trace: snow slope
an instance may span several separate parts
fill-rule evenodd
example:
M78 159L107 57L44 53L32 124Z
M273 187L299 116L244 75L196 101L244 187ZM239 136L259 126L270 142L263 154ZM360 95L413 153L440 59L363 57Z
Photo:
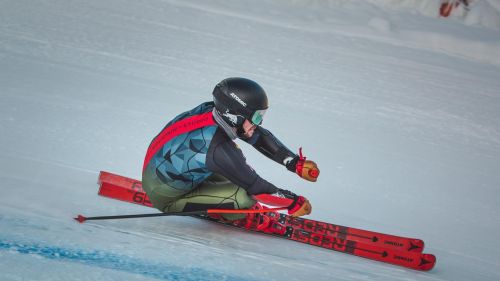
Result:
M499 20L494 0L476 2L469 13L477 20L462 18L441 19L426 12L430 1L316 1L233 1L127 0L87 1L47 0L41 1L1 0L0 9L0 280L411 280L500 280L499 220L500 156L500 34L493 24ZM70 218L79 213L90 215L141 213L149 210L96 196L98 171L107 170L140 179L143 156L152 137L175 115L209 99L214 84L228 76L244 76L258 81L269 94L271 105L264 124L294 151L303 146L305 155L318 162L322 172L317 184L306 183L242 143L248 162L267 180L308 197L314 206L311 218L352 226L425 239L427 251L438 256L435 270L423 273L277 239L239 231L188 218L172 218L93 222L80 226Z

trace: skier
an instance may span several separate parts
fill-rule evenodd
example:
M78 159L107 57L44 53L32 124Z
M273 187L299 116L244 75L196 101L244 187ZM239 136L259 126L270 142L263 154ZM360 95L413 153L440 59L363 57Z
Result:
M204 210L211 208L230 209L260 209L264 208L258 201L270 205L288 208L288 213L294 216L308 215L311 211L311 204L305 197L297 195L290 191L279 188L262 178L248 165L242 152L233 140L238 138L250 144L263 154L306 180L316 182L319 172L316 163L302 156L302 150L298 155L292 152L269 131L260 126L268 106L268 100L265 91L254 81L243 78L228 78L218 83L213 91L213 102L205 102L191 110L180 114L167 124L161 132L154 138L149 147L144 162L142 180L144 189L155 207L163 212L182 212ZM262 230L269 226L274 216L268 214L236 214L212 215L219 219Z

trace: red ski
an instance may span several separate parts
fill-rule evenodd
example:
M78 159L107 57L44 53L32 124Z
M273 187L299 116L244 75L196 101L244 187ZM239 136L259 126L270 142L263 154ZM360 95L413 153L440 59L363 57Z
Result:
M310 232L336 238L349 240L390 249L420 253L423 253L424 241L420 239L403 237L386 234L365 230L328 223L302 218L296 218L282 214L280 222L288 226L297 227Z
M395 250L416 252L421 253L424 247L424 241L420 239L403 237L386 234L365 230L322 222L303 218L295 218L281 213L280 223L297 228L297 227L310 232L336 238L360 242L365 244L372 245ZM99 194L105 196L151 207L152 205L142 188L142 184L140 181L105 172L101 172L99 179L101 186Z
M434 267L436 260L435 256L431 254L425 254L416 252L400 251L381 247L374 245L366 244L355 241L337 238L314 233L299 228L293 230L293 235L289 238L292 240L333 250L351 254L361 257L401 266L417 270L426 271L430 270Z
M427 271L434 267L436 260L435 256L431 254L422 254L423 241L419 239L401 237L374 232L306 219L292 217L281 213L279 220L286 228L285 234L272 234L272 235L324 248L347 253L366 258L419 270ZM145 206L152 207L152 205L143 189L140 181L107 172L101 172L99 178L99 195ZM207 217L197 217L209 220Z

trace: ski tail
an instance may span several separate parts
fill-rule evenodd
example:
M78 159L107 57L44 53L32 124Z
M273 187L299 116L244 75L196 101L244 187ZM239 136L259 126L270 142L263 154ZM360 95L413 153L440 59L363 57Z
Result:
M153 205L145 192L142 188L142 182L137 180L125 177L107 172L101 171L99 177L98 183L100 187L99 188L98 195L131 203L142 205L148 207L153 207Z

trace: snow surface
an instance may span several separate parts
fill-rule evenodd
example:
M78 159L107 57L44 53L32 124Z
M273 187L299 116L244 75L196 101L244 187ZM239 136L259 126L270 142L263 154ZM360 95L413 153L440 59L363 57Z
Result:
M474 1L469 12L443 19L437 16L438 1L296 1L225 1L135 0L79 1L57 0L0 0L0 280L410 280L500 280L499 208L500 168L500 6L497 0ZM98 171L105 170L140 179L142 161L150 139L174 116L211 98L211 91L217 82L229 76L244 76L258 81L267 91L272 105L264 124L294 151L303 146L305 155L318 162L322 172L316 184L303 181L242 143L249 162L265 179L308 197L313 205L312 219L425 239L426 250L439 258L435 269L429 272L418 272L309 246L236 230L189 218L176 217L94 222L81 225L70 219L77 214L96 215L143 213L151 210L96 196Z

